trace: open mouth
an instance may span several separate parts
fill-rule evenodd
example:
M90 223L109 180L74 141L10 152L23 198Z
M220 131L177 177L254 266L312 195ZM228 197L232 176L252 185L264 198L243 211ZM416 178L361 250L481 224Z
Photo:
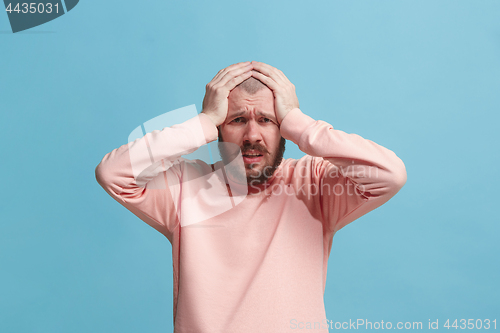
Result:
M249 158L253 158L261 156L264 156L261 154L243 154L243 156Z
M259 162L262 158L263 156L264 155L259 152L244 152L246 153L242 154L244 162L247 164Z

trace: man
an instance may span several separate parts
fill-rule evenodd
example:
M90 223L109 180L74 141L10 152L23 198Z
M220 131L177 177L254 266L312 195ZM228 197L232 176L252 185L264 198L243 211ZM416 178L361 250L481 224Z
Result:
M291 332L301 328L317 332L328 332L323 297L325 288L328 259L334 234L347 224L381 205L395 195L406 182L405 164L391 151L355 134L347 134L322 121L316 121L300 111L294 87L282 72L266 64L253 61L234 64L220 71L207 86L202 111L199 115L181 124L150 133L107 154L96 168L96 179L110 195L144 221L165 235L172 244L174 284L174 332ZM180 156L219 138L222 160L210 165L199 160L187 161ZM303 158L282 160L285 139L292 141L306 154Z

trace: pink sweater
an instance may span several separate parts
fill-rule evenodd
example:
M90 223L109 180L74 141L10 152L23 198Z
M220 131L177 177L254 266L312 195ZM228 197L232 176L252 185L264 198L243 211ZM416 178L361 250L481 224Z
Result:
M166 236L172 245L174 294L174 333L255 332L296 332L309 327L308 332L328 332L323 296L325 288L328 260L335 232L354 220L388 201L407 182L404 163L391 151L356 134L347 134L322 121L316 121L295 108L283 120L280 130L283 137L294 142L306 155L299 160L289 159L283 161L266 189L260 193L248 195L234 184L230 184L232 197L228 194L222 162L209 165L198 160L188 161L179 157L217 139L218 130L204 113L181 124L154 131L105 155L96 169L96 180L112 197L145 222Z

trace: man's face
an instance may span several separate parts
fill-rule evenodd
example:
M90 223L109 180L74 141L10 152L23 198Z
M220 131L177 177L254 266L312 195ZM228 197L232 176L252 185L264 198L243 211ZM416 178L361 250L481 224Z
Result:
M247 182L254 184L262 184L272 175L282 159L284 150L284 140L281 136L274 110L274 96L272 92L269 88L264 88L258 91L254 94L250 94L238 87L230 91L228 102L228 112L226 120L220 127L219 131L221 141L236 144L241 150L245 167ZM228 153L221 149L221 154L226 163L231 159L228 155Z

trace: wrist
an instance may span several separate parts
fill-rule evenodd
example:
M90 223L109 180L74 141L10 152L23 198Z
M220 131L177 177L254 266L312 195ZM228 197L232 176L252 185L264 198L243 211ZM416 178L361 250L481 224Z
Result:
M316 122L314 119L301 112L300 108L295 108L290 111L282 121L280 128L281 135L286 139L298 144L300 138L303 132L311 125Z
M212 122L215 126L216 127L217 127L224 121L220 121L220 117L218 117L212 113L202 111L201 113L205 114Z
M281 125L281 123L282 123L284 119L287 115L292 109L288 109L290 110L283 111L278 114L278 119L277 119L279 124Z
M212 119L210 119L210 116L205 113L200 113L198 116L198 120L200 123L207 143L216 140L218 136L218 129L214 124Z

